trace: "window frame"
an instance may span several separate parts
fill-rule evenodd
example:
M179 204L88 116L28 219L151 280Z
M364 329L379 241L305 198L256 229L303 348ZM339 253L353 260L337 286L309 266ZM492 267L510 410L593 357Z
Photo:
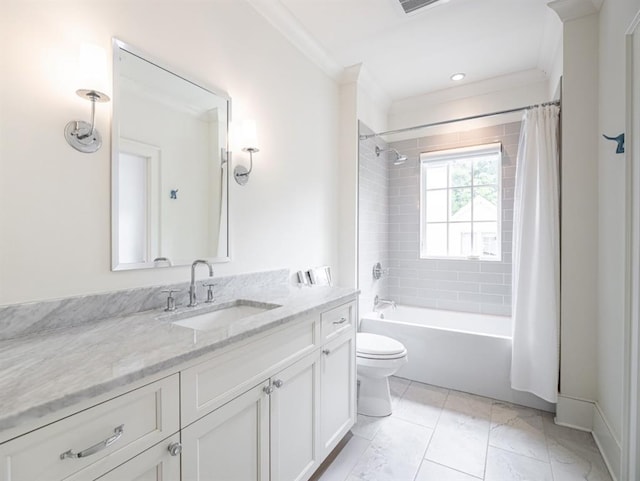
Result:
M453 260L476 260L494 262L501 262L503 257L502 240L502 225L503 221L502 202L502 142L493 142L495 143L482 144L465 147L439 150L420 153L419 157L420 163L420 203L419 207L420 223L420 235L419 258L424 259ZM473 219L473 196L475 188L490 186L495 186L497 190L497 214L496 218L498 255L496 257L479 255L480 256L430 255L426 254L426 229L428 224L442 224L446 226L447 244L447 253L449 249L449 235L450 225L463 222L450 222L450 199L451 191L458 188L471 188L471 217L469 221L464 221L471 224L472 233L471 238L473 251L473 225L480 222ZM497 184L490 184L474 185L473 170L471 172L471 185L451 187L449 167L453 162L463 159L471 159L488 155L498 155ZM441 190L446 190L447 196L447 217L445 222L428 222L426 218L427 166L437 163L447 165L447 187L440 189L429 189L430 191Z

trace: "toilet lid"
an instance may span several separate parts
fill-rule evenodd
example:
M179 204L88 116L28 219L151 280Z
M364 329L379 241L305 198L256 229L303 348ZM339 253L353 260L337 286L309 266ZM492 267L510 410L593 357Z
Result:
M406 350L403 344L396 340L385 336L369 333L357 333L356 346L357 354L361 354L367 356L374 355L389 356L406 353Z

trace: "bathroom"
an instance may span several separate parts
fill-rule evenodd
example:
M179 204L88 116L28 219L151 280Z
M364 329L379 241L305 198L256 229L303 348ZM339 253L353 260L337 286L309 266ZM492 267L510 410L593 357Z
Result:
M253 171L247 186L229 182L230 262L214 264L215 277L226 277L285 268L292 272L330 264L335 285L362 290L360 313L370 312L372 299L366 299L366 285L358 285L357 229L358 121L377 132L541 103L553 97L556 88L532 72L522 72L510 79L498 78L493 85L481 83L455 97L454 90L391 101L378 93L365 68L340 69L304 50L304 38L265 17L278 2L229 1L197 2L151 2L8 1L1 4L0 27L6 47L0 56L3 73L0 82L0 194L4 208L0 209L0 305L4 307L133 289L188 284L189 267L111 271L111 104L96 104L96 124L103 137L103 148L92 154L77 153L64 139L63 130L68 121L89 117L88 102L74 94L79 86L73 68L81 42L91 42L111 52L113 37L120 38L182 73L223 89L232 98L233 120L255 119L259 151L253 155ZM564 13L562 54L553 78L562 70L562 197L562 306L560 395L556 416L585 431L594 432L616 479L633 479L631 448L635 430L628 430L637 398L628 394L627 379L634 375L625 339L630 339L625 291L627 208L625 159L603 135L615 136L625 130L627 98L625 91L625 32L640 5L635 0L594 2L575 0L575 11ZM232 161L248 166L248 153L236 148ZM392 268L387 259L379 259L384 269ZM369 274L374 264L360 264ZM400 139L394 148L405 154ZM433 130L420 136L438 135Z

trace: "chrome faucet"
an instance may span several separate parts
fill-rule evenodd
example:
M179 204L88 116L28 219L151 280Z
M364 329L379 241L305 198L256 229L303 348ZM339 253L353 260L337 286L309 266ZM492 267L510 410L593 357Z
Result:
M193 307L197 306L196 288L195 279L195 269L198 264L202 264L207 266L209 270L209 277L213 277L214 274L212 265L208 261L199 259L193 262L191 268L191 279L189 291L189 301L188 307Z
M377 312L381 307L386 306L391 306L392 309L396 309L397 305L396 305L395 301L390 300L380 299L378 295L376 295L374 299L374 312Z

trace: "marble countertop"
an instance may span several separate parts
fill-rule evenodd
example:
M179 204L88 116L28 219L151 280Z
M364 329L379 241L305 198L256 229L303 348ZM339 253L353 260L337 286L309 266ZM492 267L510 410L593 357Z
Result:
M101 321L0 342L0 431L15 427L26 421L41 417L149 376L176 367L176 372L181 364L266 330L291 321L305 314L313 314L351 300L358 291L352 289L325 287L303 288L283 286L274 289L248 290L239 298L280 305L276 308L232 322L223 321L214 329L200 332L171 323L184 315L189 308L180 307L171 316L159 309L106 319ZM231 300L222 298L211 304L202 304L188 313L203 313Z

